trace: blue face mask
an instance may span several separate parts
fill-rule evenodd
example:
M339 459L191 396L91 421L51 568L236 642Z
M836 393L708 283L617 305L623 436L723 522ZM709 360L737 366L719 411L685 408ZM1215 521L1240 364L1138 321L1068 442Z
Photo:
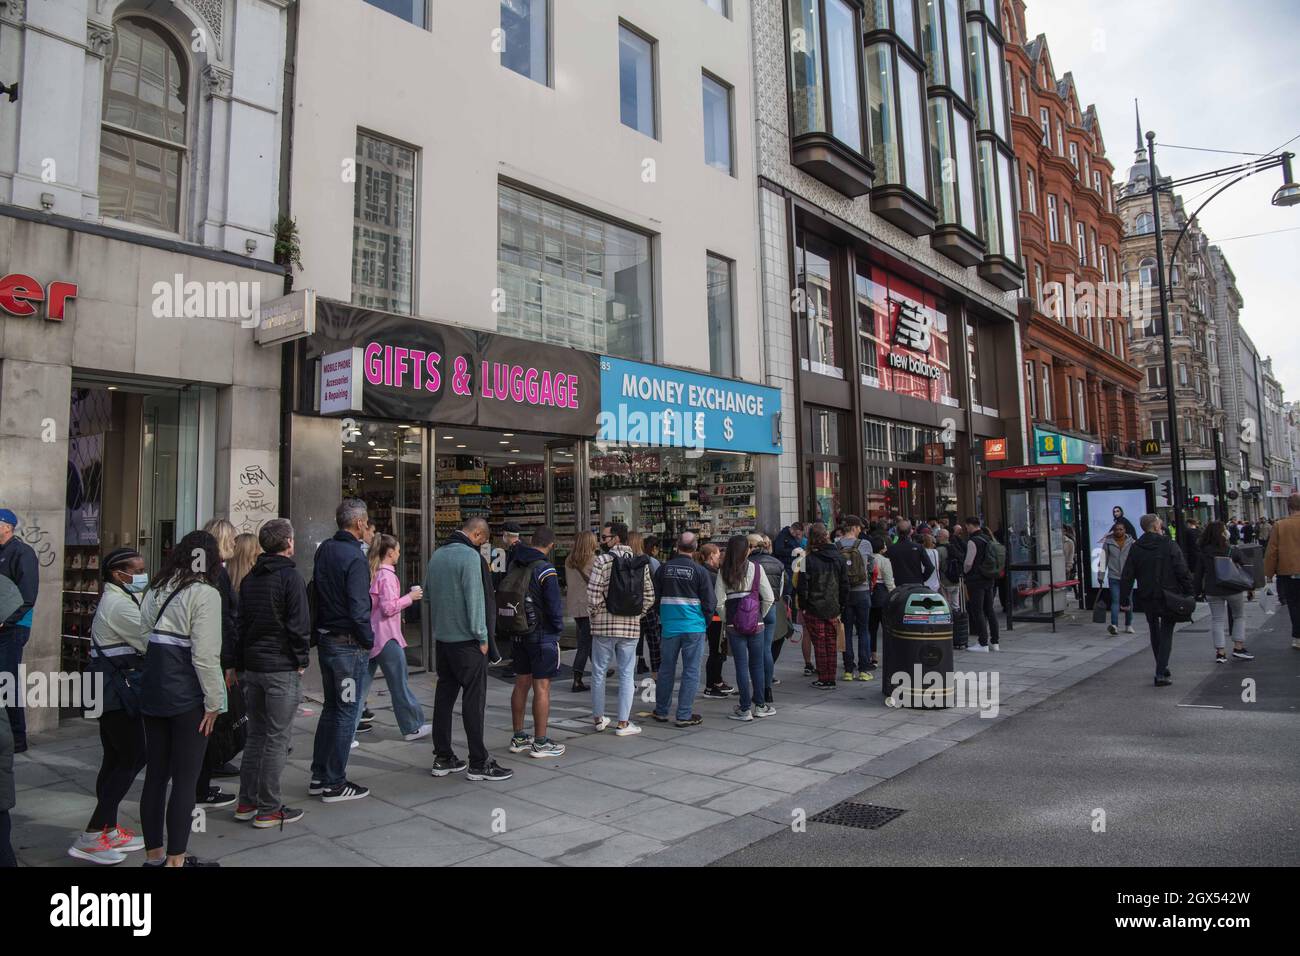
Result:
M145 591L148 585L148 574L133 574L131 582L125 585L126 589L134 593L140 593Z
M806 549L808 544L808 539L806 535L801 540L800 546Z

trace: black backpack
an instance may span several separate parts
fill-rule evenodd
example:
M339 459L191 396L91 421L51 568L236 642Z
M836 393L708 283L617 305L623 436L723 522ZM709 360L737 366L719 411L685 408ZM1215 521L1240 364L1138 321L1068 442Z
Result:
M515 564L509 568L496 591L497 619L496 633L512 637L526 636L535 629L534 617L529 614L529 600L534 569L541 562L535 561L525 564Z
M619 616L630 617L639 617L645 609L644 578L650 559L646 556L628 556L615 554L611 564L609 584L606 600L606 606L609 613Z
M829 620L838 617L841 613L840 598L839 575L828 566L823 570L810 573L812 561L806 564L804 573L808 575L805 594L804 609L819 618ZM817 562L822 565L827 562Z

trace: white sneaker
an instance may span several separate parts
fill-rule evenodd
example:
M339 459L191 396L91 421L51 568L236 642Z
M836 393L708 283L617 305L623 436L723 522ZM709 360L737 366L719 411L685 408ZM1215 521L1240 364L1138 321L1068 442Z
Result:
M417 731L410 734L406 734L403 739L407 741L416 741L430 736L432 731L432 727L431 723L423 723Z
M1129 634L1136 634L1135 629L1130 625L1124 627L1124 633Z
M1292 644L1293 649L1300 650L1300 639L1293 639Z
M728 715L729 718L737 721L748 722L754 719L753 715L750 710L745 710L737 706L732 713Z
M609 718L602 715L594 721L594 728L596 732L600 732L604 730L609 726L610 722Z
M121 863L127 859L126 854L112 846L112 840L107 830L93 833L81 833L67 852L70 857L104 865Z
M756 718L764 718L774 716L777 711L772 705L764 703L756 704L753 710L753 716Z
M350 749L357 749L359 746L359 742L355 739L353 739L350 745Z
M618 736L626 736L640 734L642 731L638 725L629 722L625 727L615 727L614 734Z
M1001 648L999 643L992 643L988 649L992 652L1000 652Z
M975 644L977 645L971 645L966 649L971 652L988 653L990 648L986 645Z
M1107 626L1107 632L1111 635L1115 635L1119 633L1119 628L1115 624L1111 624Z

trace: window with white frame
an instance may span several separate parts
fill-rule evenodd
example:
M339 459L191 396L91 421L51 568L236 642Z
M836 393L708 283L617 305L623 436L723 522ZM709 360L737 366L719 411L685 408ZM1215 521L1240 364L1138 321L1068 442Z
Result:
M1027 167L1026 186L1026 192L1027 206L1030 213L1037 214L1036 186L1035 179L1035 175L1033 169Z
M1049 239L1054 242L1059 241L1060 237L1056 197L1052 194L1047 194L1048 226Z
M352 303L369 308L406 314L414 310L413 268L416 216L417 153L413 148L358 130L356 140L356 169L352 265Z
M1035 364L1032 360L1024 362L1025 385L1025 389L1028 400L1030 417L1032 419L1037 419L1038 415L1035 375Z
M1044 363L1041 367L1041 374L1043 419L1047 421L1053 421L1052 404L1051 379L1051 367Z
M1146 367L1146 381L1148 388L1155 389L1163 388L1164 380L1164 370L1162 365L1157 364Z
M127 17L114 24L112 49L105 61L103 106L99 164L100 214L105 217L172 232L181 230L181 185L189 156L188 107L190 96L189 60L167 31L149 19Z
M1040 124L1042 131L1041 145L1045 147L1049 146L1050 140L1050 115L1049 110L1045 107L1040 107Z
M1079 167L1079 159L1077 143L1072 140L1069 144L1069 155L1071 164L1075 167L1077 178Z
M1075 379L1076 391L1076 428L1082 431L1086 431L1088 427L1086 403L1085 398L1085 385L1083 379Z

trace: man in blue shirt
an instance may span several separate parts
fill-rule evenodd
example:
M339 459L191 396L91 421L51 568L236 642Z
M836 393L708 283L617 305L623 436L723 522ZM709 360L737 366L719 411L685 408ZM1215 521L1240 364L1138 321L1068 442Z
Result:
M14 536L19 520L13 511L0 507L0 576L10 579L20 592L22 603L0 622L0 673L13 673L14 686L22 687L17 678L23 651L30 634L33 608L38 596L39 582L39 566L35 551L24 541ZM25 716L20 695L15 705L7 708L14 744L14 753L21 753L27 750Z
M516 635L513 644L513 669L516 675L511 701L514 731L510 744L511 753L527 752L534 758L556 757L565 753L565 746L547 737L551 682L560 672L559 640L563 629L563 605L557 572L550 560L556 537L551 527L540 527L531 534L531 547L520 541L515 545L512 561L513 569L526 569L529 578L525 612L531 629L527 635ZM524 731L526 705L530 688L533 694L534 737Z
M679 652L682 658L682 675L678 693L676 727L687 727L701 724L702 717L691 710L699 682L701 658L705 644L708 623L715 611L716 603L714 584L710 573L692 557L699 546L697 536L688 530L680 536L675 554L657 570L654 581L657 607L662 631L661 660L656 690L655 721L667 722Z

